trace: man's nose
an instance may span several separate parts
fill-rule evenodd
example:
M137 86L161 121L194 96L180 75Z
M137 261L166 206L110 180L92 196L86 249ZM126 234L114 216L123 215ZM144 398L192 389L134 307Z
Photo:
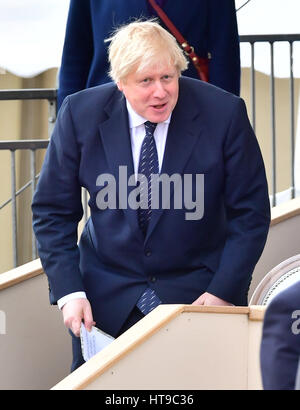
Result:
M155 88L154 89L153 95L154 97L162 99L163 98L166 96L166 91L163 84L159 81L156 81L154 85Z

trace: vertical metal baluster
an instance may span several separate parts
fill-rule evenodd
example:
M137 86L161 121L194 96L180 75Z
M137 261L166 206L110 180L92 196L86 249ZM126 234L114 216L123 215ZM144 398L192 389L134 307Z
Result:
M276 193L277 189L276 178L276 137L275 114L275 92L274 69L274 43L270 42L271 67L271 116L272 138L272 196L273 194L272 203L272 207L276 206L277 201L276 200Z
M16 173L15 162L16 164L15 157L15 150L10 150L11 152L11 194L12 202L11 200L12 206L12 235L13 257L13 266L16 267L18 266L17 245L17 221L16 200Z
M290 118L291 140L291 195L292 199L295 198L295 177L294 173L295 163L295 126L294 103L294 85L293 64L293 41L289 42L290 48L290 114L291 114Z
M31 176L31 186L32 200L35 190L36 182L35 178L36 172L36 164L35 149L31 149L30 156ZM35 236L33 230L32 231L32 259L36 259L37 258L36 245L36 241Z
M255 71L254 58L255 60L254 53L255 53L254 46L255 43L250 43L251 45L251 93L252 113L252 126L255 133L256 129L256 102L255 83Z

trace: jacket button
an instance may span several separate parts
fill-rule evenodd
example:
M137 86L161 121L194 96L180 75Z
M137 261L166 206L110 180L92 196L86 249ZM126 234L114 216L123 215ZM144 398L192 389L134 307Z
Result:
M153 283L156 282L156 277L152 276L150 276L149 279L149 281Z
M149 249L148 248L145 252L145 255L148 257L150 257L152 254L151 250Z

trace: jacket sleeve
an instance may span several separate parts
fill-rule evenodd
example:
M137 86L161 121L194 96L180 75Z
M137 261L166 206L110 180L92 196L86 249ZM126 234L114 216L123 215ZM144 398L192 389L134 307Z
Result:
M231 122L224 141L223 154L225 166L224 185L224 200L227 223L227 230L225 243L218 268L207 291L223 299L236 305L242 304L241 301L246 299L253 271L265 245L270 223L270 206L264 164L258 143L248 119L245 105L242 99L236 98L237 103L234 107Z
M90 1L86 0L71 0L69 10L66 29L63 51L61 65L59 72L58 99L58 107L59 109L65 97L80 90L85 88L87 82L94 51L90 5Z
M267 307L264 320L260 354L260 360L263 386L265 390L293 390L295 387L295 382L298 364L300 358L299 327L300 304L299 301L299 284L295 284L276 295Z
M209 65L209 82L234 94L239 95L240 91L240 57L239 38L234 0L209 0L208 3L209 10L208 15L208 49L211 54L211 59Z
M33 226L37 241L39 254L44 270L48 277L51 303L56 303L58 299L72 292L84 291L79 268L79 252L77 244L77 228L83 214L81 202L81 188L78 178L78 174L80 159L80 152L76 143L69 105L68 96L60 110L55 128L48 147L32 204L33 220Z

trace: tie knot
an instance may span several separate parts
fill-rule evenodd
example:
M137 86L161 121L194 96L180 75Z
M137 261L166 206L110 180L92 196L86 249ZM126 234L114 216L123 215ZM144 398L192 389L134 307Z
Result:
M153 136L153 134L157 125L157 123L149 122L151 121L147 121L144 123L145 127L146 135L149 136Z

